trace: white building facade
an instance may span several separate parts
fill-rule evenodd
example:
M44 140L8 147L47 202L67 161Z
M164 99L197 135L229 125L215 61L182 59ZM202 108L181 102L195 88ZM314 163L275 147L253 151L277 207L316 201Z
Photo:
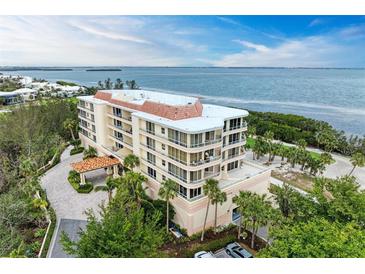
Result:
M227 193L227 201L218 208L218 225L227 225L237 216L236 207L232 202L232 198L241 190L249 190L261 193L266 191L269 185L271 171L257 166L252 163L244 161L247 124L245 119L249 113L245 110L201 103L199 98L169 94L145 90L101 90L94 96L80 96L79 108L80 130L79 135L85 148L91 146L97 149L99 155L111 155L123 162L124 157L132 153L139 157L141 163L138 170L148 178L147 193L151 198L158 199L158 190L162 181L169 178L177 182L178 186L178 196L171 202L176 212L174 221L182 227L186 229L189 235L198 232L202 229L207 202L206 198L203 192L203 185L208 178L218 179L220 188ZM214 212L212 208L208 216L207 227L212 226L214 222Z

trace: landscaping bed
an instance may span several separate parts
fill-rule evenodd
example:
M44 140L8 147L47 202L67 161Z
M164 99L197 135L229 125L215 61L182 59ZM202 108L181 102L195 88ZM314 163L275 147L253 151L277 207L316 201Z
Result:
M70 154L71 156L77 154L82 153L84 151L84 147L73 147L75 148L71 149Z
M232 242L238 242L241 244L254 255L255 255L258 250L266 246L266 243L257 236L255 238L255 246L256 250L253 250L249 247L251 239L250 237L251 233L247 230L248 237L244 240L237 240L237 230L236 226L230 226L225 230L216 234L210 229L205 233L205 237L203 242L200 241L200 237L201 233L198 233L191 236L183 238L179 240L175 240L168 243L162 247L162 252L169 257L186 258L192 258L196 252L201 251L210 251L214 252L224 247L228 244Z
M80 178L80 174L73 170L71 170L68 177L68 180L72 187L79 193L89 193L93 190L93 186L90 182L86 181L87 182L83 185L81 185Z
M302 190L307 192L311 192L313 188L313 181L314 179L310 176L309 175L298 172L291 172L284 174L279 172L275 170L273 170L271 175L275 178L289 184Z

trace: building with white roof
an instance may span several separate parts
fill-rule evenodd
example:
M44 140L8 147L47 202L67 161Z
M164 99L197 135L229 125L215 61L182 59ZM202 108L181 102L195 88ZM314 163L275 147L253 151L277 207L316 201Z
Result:
M212 178L218 180L220 188L227 193L227 201L218 209L218 225L230 224L237 215L237 210L231 199L241 190L250 190L258 192L269 187L270 170L254 167L244 160L247 125L245 120L249 113L244 110L209 104L202 104L199 98L158 92L146 90L103 90L98 92L93 96L80 96L78 105L80 124L79 136L86 148L91 146L97 149L99 155L108 155L117 158L122 162L127 155L134 154L139 157L140 161L139 171L147 177L148 196L157 200L161 182L167 179L176 181L178 188L178 196L171 202L176 212L174 222L187 229L188 234L196 233L202 229L208 199L203 192L203 186L206 180ZM214 209L208 214L207 227L212 226L214 222Z

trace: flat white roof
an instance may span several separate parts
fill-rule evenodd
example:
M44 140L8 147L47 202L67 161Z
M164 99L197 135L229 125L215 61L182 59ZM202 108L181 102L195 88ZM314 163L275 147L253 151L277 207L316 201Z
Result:
M166 118L143 112L137 111L131 114L140 118L158 123L177 130L190 133L195 132L197 133L215 129L222 128L224 124L224 120L236 118L246 116L249 114L246 110L232 108L216 105L207 104L203 104L203 112L201 117L190 118L186 119L178 120L171 120Z
M160 92L155 91L143 90L144 89L132 90L124 89L122 90L102 90L102 92L111 93L112 95L112 99L114 99L141 105L147 100L148 101L165 104L173 106L177 106L193 104L198 100L198 98L189 96L179 95Z
M21 88L10 92L6 92L0 91L0 95L5 96L11 96L25 94L32 93L36 93L37 91L32 89L26 88Z

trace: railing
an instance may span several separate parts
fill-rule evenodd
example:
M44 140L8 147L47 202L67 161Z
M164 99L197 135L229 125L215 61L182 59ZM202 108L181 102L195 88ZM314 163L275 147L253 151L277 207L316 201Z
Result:
M195 184L202 182L210 178L218 176L220 174L219 170L218 172L205 172L204 175L206 175L202 178L194 180L190 180L190 183Z
M234 130L247 127L247 122L244 122L240 125L238 125L231 127L228 128L227 130L225 127L223 131L225 132Z
M188 145L184 142L182 142L180 141L169 137L168 140L169 141L173 143L177 144L184 147L188 147Z
M190 147L195 148L193 147L198 147L214 144L219 142L223 139L220 138L219 139L209 140L201 143L195 144L191 144Z
M187 179L170 171L168 171L168 175L169 174L186 183L187 183Z
M197 166L202 165L207 163L212 162L219 159L221 156L222 155L218 155L216 156L211 156L207 159L204 160L202 159L198 161L194 161L190 162L190 165L193 166Z
M95 122L95 119L92 119L88 117L84 114L79 113L79 116L92 122Z
M110 112L108 113L117 117L125 120L132 121L132 118L130 117L123 116L122 113Z
M245 142L246 140L246 138L243 138L229 142L227 143L229 144L223 144L223 148L224 147L235 144Z

